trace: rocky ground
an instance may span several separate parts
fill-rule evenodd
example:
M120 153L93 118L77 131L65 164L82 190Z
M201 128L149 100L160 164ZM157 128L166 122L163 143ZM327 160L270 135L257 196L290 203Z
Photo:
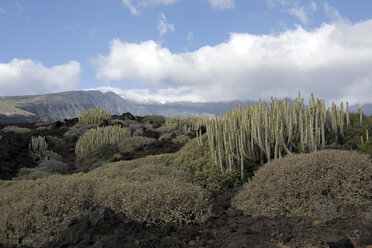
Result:
M351 247L372 247L372 206L368 209L342 209L343 217L326 221L314 220L306 218L291 218L279 217L273 218L248 216L230 206L230 199L240 190L240 186L226 191L213 193L213 216L202 224L185 224L179 225L167 224L163 226L148 227L137 223L122 215L115 214L112 210L105 208L97 208L82 219L73 221L67 230L62 233L58 240L44 245L43 247L227 247L231 248L256 247L328 247L332 248ZM35 167L34 163L28 156L28 144L31 136L41 135L49 138L50 149L62 155L64 162L70 165L71 172L75 169L75 162L74 147L77 139L67 138L63 135L67 130L77 123L77 119L49 124L20 124L16 126L30 128L32 132L20 135L12 132L3 133L0 142L0 179L7 180L14 178L21 167ZM177 151L180 148L165 142L156 144L151 148L127 159L131 159L153 154ZM129 114L115 118L124 120L128 119L139 120ZM148 132L148 136L155 136L159 134ZM0 125L0 130L5 126Z

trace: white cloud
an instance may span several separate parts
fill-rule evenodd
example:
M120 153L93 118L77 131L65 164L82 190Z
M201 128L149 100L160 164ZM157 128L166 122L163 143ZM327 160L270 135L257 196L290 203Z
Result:
M298 18L303 24L308 24L308 20L309 21L304 7L303 6L299 8L293 8L289 9L289 13L294 16Z
M337 101L342 99L354 102L371 102L372 82L372 71L370 67L372 60L372 20L355 24L346 23L326 24L312 31L307 31L298 26L296 30L289 30L277 35L253 35L245 33L231 34L230 40L215 46L205 46L193 52L175 53L151 40L140 43L126 43L119 40L113 40L110 49L110 54L106 56L99 56L95 59L96 73L97 78L106 81L116 81L135 80L150 88L167 88L163 85L175 89L182 87L193 89L197 97L210 101L241 99L248 99L267 98L271 96L284 97L294 97L300 89L305 96L312 92L317 96Z
M139 8L150 7L148 6L165 5L171 5L181 0L122 0L122 3L130 10L131 14L136 15L137 15L141 12L139 12Z
M235 0L208 0L209 4L214 8L219 9L225 9L234 8L235 6Z
M346 21L341 15L337 9L332 6L330 6L327 2L325 3L324 4L324 12L332 21L337 22L342 22Z
M100 87L93 89L87 89L90 90L99 90L103 92L111 91L117 94L125 99L135 102L144 103L151 103L156 102L160 103L173 102L185 101L202 102L207 101L203 97L199 95L195 92L196 90L188 87L184 87L161 89L135 89L123 90L119 88L104 86L106 87Z
M312 1L311 2L309 6L312 11L316 11L317 10L317 6L316 2Z
M72 90L80 83L80 73L81 71L79 62L71 61L69 63L55 66L49 68L44 66L40 63L29 59L25 60L18 59L14 59L9 63L0 63L0 96L20 95L31 94L38 94L63 91Z
M159 22L157 28L160 34L160 36L164 35L166 33L170 30L170 31L174 31L174 25L170 23L168 23L166 17L164 13L161 13Z

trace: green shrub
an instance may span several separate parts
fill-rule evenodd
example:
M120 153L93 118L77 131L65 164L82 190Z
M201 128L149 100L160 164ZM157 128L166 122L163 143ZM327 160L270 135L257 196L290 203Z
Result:
M16 129L15 132L17 134L26 134L31 132L31 129L27 128L20 128L20 127Z
M362 144L358 145L358 150L362 152L370 155L371 157L372 155L372 139L368 139L370 140L366 141Z
M158 115L154 115L150 116L146 116L142 121L143 123L147 123L151 124L154 128L158 128L166 123L166 118L164 116Z
M132 153L148 145L150 145L156 142L156 139L152 138L145 137L141 136L134 136L123 140L118 146L120 152L123 153Z
M175 138L175 134L171 133L166 133L162 134L159 138L159 141L167 140L171 140L174 136Z
M34 181L20 181L6 182L0 181L0 232L0 241L6 245L19 245L20 240L25 245L40 247L47 242L57 238L62 231L68 228L72 221L77 220L88 214L94 209L99 206L111 208L117 213L123 213L133 220L148 225L161 224L169 222L184 223L192 222L197 223L205 221L211 214L211 206L208 193L197 186L191 184L187 173L174 169L166 167L162 164L169 164L174 155L160 155L136 160L119 162L103 166L86 174L78 174L67 176L54 175Z
M13 132L17 134L23 134L30 133L31 131L31 129L27 128L23 128L15 126L7 126L2 129L3 132Z
M37 167L37 169L41 170L46 171L53 174L57 173L60 174L65 174L69 173L69 168L68 164L65 163L54 159L50 159L48 160L42 161Z
M111 118L111 113L104 110L106 109L103 108L93 108L89 110L82 113L79 117L79 123L82 124L87 125L92 124L96 124L100 123L105 120L110 120Z
M196 138L189 141L181 150L176 153L172 166L178 168L191 174L193 178L193 183L201 186L211 191L218 190L226 189L236 185L241 182L237 173L223 170L212 161L209 148L208 142L207 135L203 135L202 138L203 142L203 146L199 146Z
M306 216L319 219L329 219L343 215L339 210L343 207L357 207L370 205L372 194L370 187L372 183L372 163L370 158L366 155L354 151L330 150L324 150L308 154L294 155L272 161L266 164L256 172L255 176L245 185L243 190L238 195L233 198L232 203L237 209L241 209L247 214L255 216L263 215L271 217L279 215L290 216Z
M186 135L178 135L177 137L172 139L172 142L179 145L183 145L189 141L191 139Z
M95 151L100 148L106 145L115 146L120 142L126 138L130 137L130 133L127 128L123 128L119 126L109 126L105 127L100 127L86 131L78 140L75 148L75 152L78 157L84 157L88 154Z
M3 128L2 131L3 132L14 132L20 127L14 126L7 126Z
M18 177L14 178L17 180L36 180L42 178L48 177L53 174L52 173L46 170L42 170L37 168L27 168L23 167L25 168L21 168L18 173Z

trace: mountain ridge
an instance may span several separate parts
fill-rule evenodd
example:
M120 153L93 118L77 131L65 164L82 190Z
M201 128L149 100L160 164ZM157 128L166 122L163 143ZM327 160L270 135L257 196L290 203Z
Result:
M9 123L36 122L51 122L78 117L81 113L91 108L100 107L114 115L121 115L127 112L137 115L143 116L148 115L162 115L166 117L179 116L197 116L201 117L210 116L215 114L220 115L230 111L232 107L240 104L245 105L251 105L257 102L248 100L244 101L237 100L224 102L187 102L187 101L167 103L145 103L141 104L132 102L123 98L115 93L110 91L105 93L97 90L90 90L88 91L71 91L38 95L0 97L0 123L8 124ZM350 112L357 112L359 107L362 108L362 112L367 115L372 115L372 103L367 103L363 105L350 105Z

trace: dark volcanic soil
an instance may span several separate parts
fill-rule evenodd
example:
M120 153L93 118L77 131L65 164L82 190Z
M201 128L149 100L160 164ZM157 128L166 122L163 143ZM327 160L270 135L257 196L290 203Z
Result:
M240 187L223 192L214 194L214 215L205 223L200 225L192 224L186 224L178 226L170 224L159 227L146 227L134 222L122 215L117 215L109 209L99 208L81 220L75 222L60 236L58 241L47 244L43 247L142 247L210 247L233 248L266 247L328 247L332 248L351 247L371 247L372 241L372 209L367 210L347 209L343 218L323 222L304 218L289 218L281 217L273 218L248 216L230 207L230 198L238 192Z

